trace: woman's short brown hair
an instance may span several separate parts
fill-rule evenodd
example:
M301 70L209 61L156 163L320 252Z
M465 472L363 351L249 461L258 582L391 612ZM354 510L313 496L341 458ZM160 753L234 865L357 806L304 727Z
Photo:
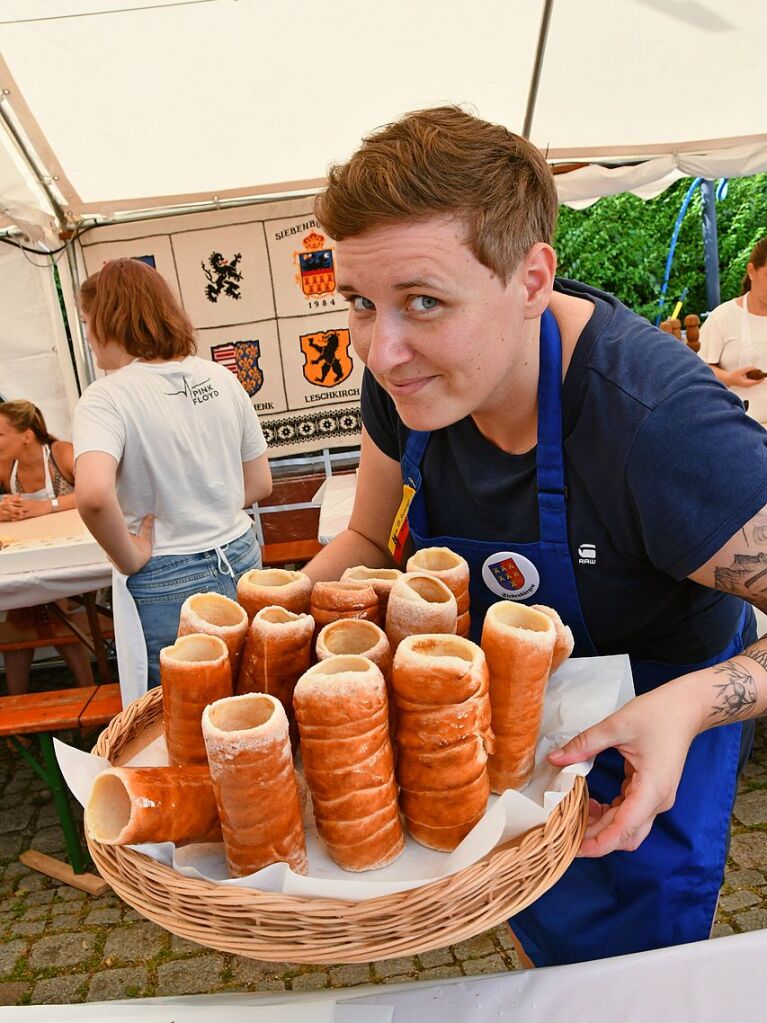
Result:
M505 128L470 115L455 105L410 112L400 120L371 133L348 162L329 168L327 189L316 198L315 210L319 221L335 240L353 237L382 224L440 215L455 215L467 225L469 245L477 259L505 281L536 242L552 243L558 205L553 175L538 148Z
M169 360L194 354L197 349L193 325L179 305L161 274L143 262L130 258L122 258L106 262L102 268L84 281L80 289L80 303L83 313L88 316L94 339L102 344L112 341L135 357L153 360Z

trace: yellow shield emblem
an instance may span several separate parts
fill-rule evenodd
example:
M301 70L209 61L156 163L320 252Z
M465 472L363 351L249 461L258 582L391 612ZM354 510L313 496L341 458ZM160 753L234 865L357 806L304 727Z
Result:
M353 370L353 361L349 352L350 344L350 331L342 328L300 335L300 344L304 359L303 373L306 380L312 385L329 388L335 387L347 379Z

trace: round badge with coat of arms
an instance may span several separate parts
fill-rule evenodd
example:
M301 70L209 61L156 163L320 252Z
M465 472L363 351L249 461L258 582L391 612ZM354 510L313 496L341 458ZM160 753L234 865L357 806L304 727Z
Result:
M519 601L524 600L533 595L539 588L540 578L537 568L529 559L517 553L509 551L495 553L486 559L482 568L482 579L490 591L503 599Z

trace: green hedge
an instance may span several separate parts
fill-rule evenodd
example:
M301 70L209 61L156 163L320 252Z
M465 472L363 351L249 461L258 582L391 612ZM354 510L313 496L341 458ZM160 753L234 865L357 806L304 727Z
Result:
M558 273L612 292L632 309L654 322L675 220L692 179L682 179L653 200L646 201L627 193L602 199L584 211L561 207L555 242L559 258ZM729 181L727 197L717 203L721 300L725 301L740 293L740 285L753 244L767 233L767 173ZM688 289L680 316L707 311L703 249L700 190L696 191L685 215L676 248L662 316L669 316L684 289Z

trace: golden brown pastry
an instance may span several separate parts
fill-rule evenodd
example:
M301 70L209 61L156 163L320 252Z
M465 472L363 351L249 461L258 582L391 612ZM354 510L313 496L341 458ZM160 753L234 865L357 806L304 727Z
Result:
M380 669L385 679L390 676L392 659L389 642L383 630L373 622L367 620L346 618L337 620L325 626L318 635L316 645L316 652L319 660L325 660L331 657L341 655L355 655L367 657Z
M236 679L247 634L248 626L247 616L244 610L236 601L214 592L197 593L183 602L180 614L178 637L194 633L216 635L224 641L229 652L232 674L232 679Z
M305 874L307 869L305 837L290 744L287 717L280 701L268 694L252 693L220 700L205 708L202 725L216 800L222 827L225 852L230 874L235 877L246 876L275 862L286 862L295 873Z
M379 605L379 616L380 624L385 623L389 596L392 586L403 574L399 569L385 568L378 568L374 569L363 566L355 566L346 569L341 577L343 581L349 580L367 582L372 586L378 597Z
M569 657L572 653L574 648L574 638L571 629L565 625L556 610L544 605L532 605L533 609L545 614L553 621L556 632L556 637L550 670L550 675L554 674Z
M390 594L385 629L393 654L405 636L420 634L455 634L457 623L457 602L447 585L441 580L433 576L417 573L407 573L395 582Z
M285 709L291 728L291 738L294 748L297 741L292 700L296 681L312 664L312 644L315 626L313 618L307 614L295 614L281 607L266 607L257 612L250 627L236 689L237 694L252 692L265 692L277 697Z
M488 766L492 792L500 793L507 789L519 789L525 786L533 774L546 685L548 681L556 637L554 621L545 614L524 605L502 601L491 606L485 616L481 645L487 659L490 676L490 696L495 747Z
M367 658L344 654L321 661L303 675L295 688L294 703L299 728L301 751L306 780L311 793L318 831L334 861L345 870L358 871L383 867L392 862L405 847L399 814L391 745L389 740L386 686L380 670Z
M470 627L469 566L464 558L445 547L431 547L421 549L411 556L407 563L407 571L435 576L444 582L456 598L458 619L457 618L456 635L469 637Z
M172 842L177 845L201 842L216 842L221 840L221 828L208 765L180 767L112 767L98 775L94 783L86 812L87 827L93 838L106 845L135 845L147 843Z
M387 689L390 739L396 758L396 709L391 688L392 655L389 642L383 630L372 622L360 619L341 619L324 627L317 636L316 651L318 660L324 660L337 655L353 655L364 656L373 662L382 673Z
M261 608L269 606L280 606L294 613L299 614L308 612L312 587L312 581L302 572L279 569L254 569L244 573L237 582L237 600L245 608L250 622Z
M400 803L410 832L419 843L439 851L452 851L484 815L490 790L487 768L488 753L492 746L487 664L481 649L465 638L446 635L417 635L405 638L400 644L394 659L392 682L397 705L398 779L401 788Z
M311 597L311 613L315 620L318 631L331 622L344 618L352 618L369 620L379 624L378 598L372 586L364 582L351 580L345 581L322 581L315 584Z
M229 653L223 640L216 635L192 634L178 638L172 646L161 649L160 655L160 674L163 693L163 713L164 729L169 761L173 766L205 765L207 761L201 728L201 715L207 704L232 694L232 680Z

